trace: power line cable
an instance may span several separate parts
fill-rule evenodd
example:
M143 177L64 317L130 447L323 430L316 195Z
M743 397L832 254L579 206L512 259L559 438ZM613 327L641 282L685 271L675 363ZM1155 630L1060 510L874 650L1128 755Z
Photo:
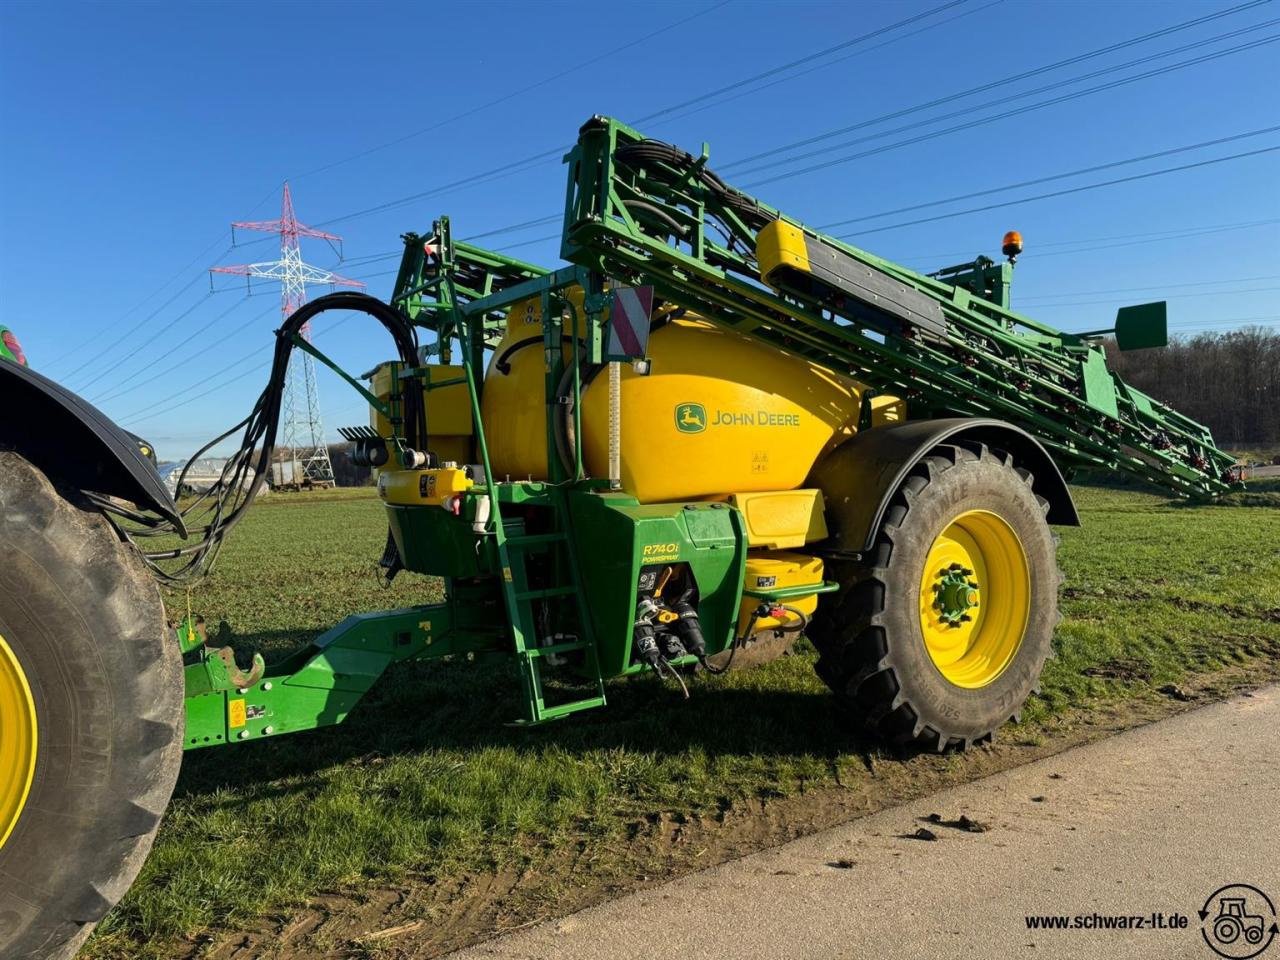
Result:
M496 235L512 232L517 232L521 230L544 225L560 220L563 214L553 214L547 216L485 231L462 239L468 242Z
M1207 280L1177 283L1157 284L1139 287L1121 288L1113 288L1105 290L1081 291L1019 298L1019 302L1023 302L1053 299L1064 296L1091 296L1115 293L1130 293L1162 290L1233 283L1258 282L1276 279L1280 279L1280 274L1241 278L1232 278L1217 280Z
M1182 239L1236 230L1246 230L1280 223L1280 217L1259 220L1202 226L1172 231L1163 231L1050 241L1035 244L1034 255L1037 259L1050 256L1071 255L1128 246ZM904 263L935 262L952 258L971 256L972 250L921 255L913 255L900 260ZM1077 249L1041 252L1043 248L1048 248L1088 244ZM1112 243L1107 241L1124 241Z
M1146 240L1137 240L1104 244L1065 250L1055 250L1039 254L1037 258L1077 255L1084 253L1093 253L1134 246L1140 246L1152 243L1191 239L1220 233L1228 232L1225 227L1213 230L1206 230L1153 238ZM1238 230L1254 229L1257 225L1232 228ZM1263 222L1272 225L1280 222L1280 218Z
M1026 79L1079 63L1187 29L1272 2L1272 0L1251 0L1245 3L1108 45L1100 48L1047 64L939 98L898 110L763 151L719 166L722 173L786 151L806 146L874 125L949 103L991 90L1011 85ZM1043 90L1023 92L1020 96L1032 95ZM1156 56L1178 52L1180 48Z
M98 342L119 324L162 290L176 280L195 264L207 258L210 251L218 246L229 231L224 230L198 254L154 292L146 297L136 306L127 311L112 323L104 327L104 333L96 337L85 338L71 351L59 360L63 360ZM152 318L162 311L187 289L205 274L202 269L198 275L168 301L125 333L114 340L112 346L117 346L128 339ZM102 354L93 356L74 370L60 378L64 382L91 364L101 361ZM277 192L275 187L252 207L249 214L251 216ZM234 242L214 259L221 259L231 252L235 247ZM60 362L56 359L51 365Z
M423 191L326 220L315 225L322 227L381 212L431 197L438 196L465 187L482 185L518 173L543 160L559 156L573 147L569 144L559 146ZM631 121L636 124L643 124L669 112L750 84L846 48L965 3L972 0L949 0L939 6L817 52L764 71Z
M985 117L976 119L895 142L748 182L743 186L751 188L816 172L903 147L924 142L1058 104L1072 101L1111 89L1240 53L1280 41L1280 34L1274 34L1254 41L1164 66L1129 77L1119 79ZM875 139L894 130L863 139ZM923 121L910 127L933 121Z
M126 425L151 419L148 414L158 416L207 398L210 394L269 366L271 361L266 361L235 377L220 383L211 382L216 378L253 358L262 356L264 352L270 352L271 343L254 350L216 372L202 384L199 392L184 400L170 404L164 404L162 409L158 409L158 404L150 404L116 419L119 424Z
M847 157L839 158L816 165L748 183L747 187L757 186L835 165L927 140L1004 118L1095 93L1103 90L1137 81L1232 54L1242 52L1280 39L1280 34L1247 44L1244 44L1198 58L1194 58L1165 66L1152 71L1100 85L1056 98L1025 106L993 116L979 119L938 131L933 131L924 135L882 146ZM984 107L1031 95L1105 73L1128 67L1154 59L1197 48L1228 38L1255 31L1280 22L1280 17L1272 20L1210 38L1103 70L1067 80L1031 91L1025 92L952 114L944 115L890 130L881 132L868 137L834 146L826 149L838 149L849 145L934 123ZM328 225L338 221L366 215L370 213L377 212L440 193L473 182L487 182L517 172L516 168L525 164L530 160L541 159L559 153L568 148L562 147L549 152L509 164L483 174L479 174L426 192L397 200L328 221L324 221L322 225ZM1202 17L1136 38L1102 49L1106 51L1126 45L1131 45L1151 37L1163 35L1216 18L1219 14L1206 17ZM558 219L558 214L498 229L489 233L500 233L540 223L548 223ZM1253 0L1253 2L1241 5L1219 15L1250 8L1273 0ZM746 171L750 173L781 163L788 163L800 158L787 159ZM1100 53L1095 51L1089 54L1084 54L1071 60L1085 59ZM1072 61L1068 60L1039 69L1047 70ZM746 162L745 160L729 163L729 167ZM878 122L882 118L868 122L862 125ZM962 96L958 94L951 98L941 98L945 100ZM915 108L901 112L913 112ZM635 123L644 123L643 119ZM485 178L483 181L475 178Z
M503 228L498 228L492 231L489 231L488 234L482 234L478 236L482 236L505 232L509 230L513 230L537 224L549 222L553 220L557 219L557 217L553 216L551 217L541 218L541 219L532 221L528 221L523 224L516 224L509 227ZM759 79L760 76L765 76L771 73L775 73L781 70L785 70L789 66L794 66L795 63L801 62L802 61L797 61L790 65L785 65L782 67L776 68L772 71L768 71L762 75L758 75L754 78L748 78L743 81L738 82L741 83L749 83L755 80ZM536 238L521 244L513 245L516 246L520 246L527 245L533 243L543 242L547 240L555 239L556 235L552 235L552 236ZM686 103L681 105L677 105L672 108L668 108L664 111L660 111L659 114L666 112L670 112L671 110L678 109L682 106L686 105L693 101L686 101ZM951 3L947 4L940 8L936 8L939 10L945 9L949 7L957 5L959 2L963 2L963 0L956 0L956 2ZM714 96L725 91L725 90L730 88L722 88L718 91L714 91L711 93L704 96ZM830 52L829 50L819 54L816 54L809 58L804 59L810 59L824 55ZM1220 158L1214 161L1206 161L1209 162L1221 162L1221 160L1234 159L1232 156L1227 158ZM1163 172L1173 172L1171 171L1157 171L1147 175L1157 175ZM1194 165L1189 165L1183 168L1175 168L1178 169L1185 169L1191 166L1198 166L1204 164L1196 164ZM1017 202L1026 202L1031 199L1039 199L1037 198L1026 198L1023 200ZM645 119L652 119L657 115L655 114ZM1126 78L1130 81L1138 78ZM1101 184L1097 185L1092 186L1100 186L1108 184ZM892 28L884 28L885 31ZM1239 155L1237 156L1244 156L1249 154ZM1268 152L1266 151L1256 151L1259 152ZM1134 178L1124 178L1127 179L1136 179ZM1115 182L1124 182L1122 181L1112 181ZM397 254L387 255L390 256ZM909 22L908 20L903 22ZM326 222L332 222L331 220ZM395 272L394 270L389 272Z
M1261 316L1257 317L1241 317L1202 321L1198 320L1181 321L1167 324L1169 331L1181 331L1174 336L1185 336L1198 331L1203 331L1213 336L1220 336L1231 333L1237 332L1250 326L1268 327L1276 323L1280 323L1280 316ZM1078 335L1087 331L1063 331L1073 335ZM1221 330L1222 327L1233 327L1233 329Z
M153 411L156 415L180 408L203 399L213 392L240 380L271 365L269 360L220 384L211 381L271 349L272 344L262 347L256 348L210 374L202 384L200 392L189 398L174 404L166 405L163 410L156 412L154 403L117 419L122 425L148 418L142 416ZM178 365L165 372L163 378L182 373L182 365ZM330 318L320 317L313 324L313 334L326 331L318 331L321 322ZM344 315L339 322L346 319L348 315Z
M1041 184L1160 158L1280 131L1280 124L1191 144L1187 144L1139 156L1104 163L1078 169L935 200L832 222L821 225L816 229L827 231L837 227L893 215L910 212L978 197Z
M517 231L547 224L561 220L562 214L553 215L493 229L461 238L465 243L496 235ZM403 246L397 249L369 255L344 262L347 268L356 268L374 263L403 257L404 251ZM553 235L506 246L502 249L511 249L548 239L559 237L558 233ZM353 277L354 280L362 277Z
M1262 316L1258 317L1242 317L1203 321L1197 320L1181 321L1168 324L1168 330L1173 331L1191 331L1202 330L1215 336L1236 332L1249 326L1258 326L1267 327L1274 323L1280 322L1280 316ZM1220 330L1216 328L1230 326L1234 329ZM1081 331L1070 331L1078 335ZM1175 333L1179 336L1186 334L1180 333Z
M118 388L151 369L153 365L172 355L200 334L210 329L244 301L249 298L246 296L236 303L227 311L215 318L178 344L160 356L148 362L146 366L108 389L108 394L95 401L103 403L109 402L143 387L148 385L146 382L119 392ZM540 219L493 230L478 234L471 238L487 236L508 231L513 229L524 228L546 222L548 218ZM275 307L274 306L248 321L225 336L232 336L269 314ZM398 273L398 269L369 275L357 276L352 279L365 279L384 276ZM403 256L403 249L378 256L376 259L388 259ZM140 348L125 356L116 366L126 362L142 350ZM162 378L180 373L180 367L171 370L162 375ZM543 237L525 243L541 242L552 237ZM190 310L171 321L176 322L186 316ZM526 244L514 244L512 248L521 246ZM557 233L554 237L559 237ZM220 293L225 291L215 291Z
M107 389L106 393L92 400L95 404L99 404L112 401L149 385L147 381L135 385L122 390L121 387L146 373L153 371L155 365L173 355L199 336L213 329L217 324L245 302L250 299L252 295L247 295L164 353L150 360L139 370ZM219 335L219 341L223 343L257 323L279 308L277 303L270 306L265 310L251 317L232 330ZM198 356L202 351L196 351Z
M535 244L561 239L561 234L556 233L513 244L503 246L500 252L504 252ZM399 271L397 269L380 271L375 273L353 276L352 279L367 280L396 275Z
M669 114L699 101L713 98L731 90L755 83L762 79L784 72L797 66L821 58L839 50L851 46L909 24L929 17L953 7L958 6L968 0L954 0L941 6L879 29L870 33L850 40L824 50L790 62L741 80L729 85L714 90L682 103L673 105L654 112L634 122L641 123L656 119L662 116ZM1031 71L1025 72L1029 75L1032 75L1085 59L1088 59L1094 56L1101 55L1101 53L1127 46L1184 29L1194 25L1235 13L1271 1L1269 0L1252 0L1252 2L1240 5L1183 23L1173 25L1140 37L1134 38L1112 45L1099 51L1095 51L1062 61ZM497 173L501 173L505 171L516 172L513 168L519 167L528 161L518 161L514 164L509 164L491 171L486 174L478 174L471 178L467 178L461 181L457 181L453 184L447 185L434 191L428 191L428 194L442 192L448 189L464 185L469 181L478 182L478 178L489 178L491 174ZM945 102L952 100L978 92L983 89L988 89L1001 83L1006 82L1010 79L1018 79L1024 75L1018 75L1014 78L1008 78L1004 81L997 81L987 85L957 94L952 95L946 98L940 98L940 102ZM709 12L712 12L719 7L714 7L707 11L702 11L684 20L649 35L651 37L680 24ZM527 160L533 160L544 159L560 152L565 148L557 148L554 150L545 152L535 155ZM389 208L389 204L384 204L369 210L346 216L338 219L349 219L355 216L370 212ZM571 69L539 82L533 86L536 86L549 82L573 71ZM94 358L72 371L68 376L73 376L98 358ZM82 342L72 353L74 353L90 345L99 338ZM139 324L126 333L121 339L121 341L130 337L144 324ZM208 248L192 260L192 264L204 256L208 249L216 245L220 241L220 237ZM410 202L414 199L421 199L424 195L420 194L410 198L406 198L402 201L396 202L390 205L398 205L403 202ZM732 166L748 162L753 159L757 158L762 155L757 155L754 157L746 158L729 165ZM934 26L938 26L942 23L931 25L906 35L909 36L921 32L925 29L930 29ZM267 199L275 192L274 189L265 198L255 205L255 210ZM922 105L918 108L909 108L909 112L918 109L922 109L930 105L936 105L935 101L930 104ZM337 161L328 166L335 166L354 158L347 158L343 160ZM492 102L488 105L494 105L509 98L509 96ZM557 217L549 217L537 222L550 222ZM470 112L475 112L486 108L486 104L479 107L475 108ZM624 49L642 41L635 41L619 49ZM783 150L789 149L795 144L784 147L776 149ZM71 354L67 354L58 360L66 360ZM854 126L861 126L874 121L865 121L864 123ZM838 135L840 131L836 131L828 135ZM371 152L382 147L377 147L365 152ZM325 221L325 224L336 222L333 220ZM168 281L160 289L172 282L172 279ZM451 119L459 119L468 113ZM263 241L253 241L256 242L263 242L270 239L265 237ZM179 275L188 268L184 266L183 271L179 271ZM808 142L812 142L816 138L811 138ZM441 121L442 124L450 121ZM582 63L579 67L587 65ZM600 59L608 55L602 55ZM795 76L787 79L795 79ZM510 229L516 229L514 225ZM828 66L832 64L826 64L823 66ZM775 83L785 81L774 81ZM382 146L389 146L389 143ZM318 172L318 170L309 172ZM56 363L60 361L53 361Z
M222 234L214 242L209 245L161 285L114 321L107 325L107 330L117 326L138 310L146 303L183 275L196 263L202 259L222 241ZM68 352L51 361L49 366L53 367L73 357L95 342L97 338L86 338ZM94 360L90 360L66 376L72 376ZM140 327L141 323L130 329L121 339L130 335ZM228 247L218 258L225 256L231 251Z
M779 78L692 108L684 112L668 116L650 125L646 123L646 129L654 129L693 116L706 110L717 108L746 97L753 97L770 88L799 79L810 74L896 43L902 40L980 13L1006 1L1004 0L990 0L990 2L898 36L800 71L788 77ZM1254 2L1270 2L1270 0L1254 0Z
M92 356L80 365L60 378L61 382L66 383L82 371L95 364L101 365L105 356L118 347L134 333L148 322L170 306L200 280L201 276L197 275L190 281L123 335L117 338L103 351ZM99 338L85 341L86 344L95 342L103 336L110 336L109 331L105 331ZM198 303L202 303L207 297L206 293Z
M647 123L696 103L706 100L774 76L848 48L918 22L968 2L970 0L950 0L941 5L814 53L769 69L682 102L665 107L637 119L636 124Z
M147 347L146 343L127 353L123 358L108 365L103 363L97 374L76 388L77 393L82 394L86 392L89 387L115 372L120 365L126 363ZM199 300L170 321L169 326L175 325L185 319L216 295L215 291L209 291Z
M1037 243L1029 255L1038 260L1046 257L1076 254L1156 242L1163 242L1237 230L1255 229L1259 227L1280 224L1280 218L1264 219L1202 226L1169 231L1159 231L1051 241ZM903 263L933 262L950 258L971 256L972 250L964 250L897 258ZM362 266L403 256L403 248L363 258L360 262L352 261L352 265ZM558 239L561 235L556 233L502 246L503 251ZM353 280L392 275L399 271L392 270L354 276ZM1089 244L1076 250L1048 250L1044 248ZM560 219L560 214L544 219L548 222ZM463 239L470 241L484 235L474 235Z
M1206 160L1109 180L1002 202L869 229L856 232L837 235L837 239L846 239L926 223L1002 208L1045 199L1069 195L1125 183L1133 182L1265 154L1280 150L1280 145L1277 145Z
M426 127L297 175L289 179L296 180L323 172L417 138L452 123L468 118L493 107L509 101L595 64L606 60L699 18L706 16L728 5L730 0L721 1L585 61L577 62L574 66L529 84L522 84L512 92L436 122Z

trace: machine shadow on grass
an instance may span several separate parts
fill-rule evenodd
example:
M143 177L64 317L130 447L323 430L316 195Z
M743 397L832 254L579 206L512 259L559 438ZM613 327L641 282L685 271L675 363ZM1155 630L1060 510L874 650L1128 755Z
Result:
M581 754L622 750L673 756L696 750L709 756L808 757L834 764L841 757L891 756L905 760L916 751L899 751L857 733L857 719L844 715L834 698L813 676L811 689L798 689L793 669L784 677L770 677L786 659L722 678L702 674L686 678L691 696L686 701L678 687L647 675L607 683L608 706L534 729L509 726L506 721L519 716L519 675L504 662L407 663L392 667L343 724L233 747L232 763L224 751L197 751L187 755L175 796L202 795L225 789L284 794L307 789L307 776L342 764L436 750L464 751L497 748L537 755L548 749ZM810 671L806 657L803 662L794 665Z

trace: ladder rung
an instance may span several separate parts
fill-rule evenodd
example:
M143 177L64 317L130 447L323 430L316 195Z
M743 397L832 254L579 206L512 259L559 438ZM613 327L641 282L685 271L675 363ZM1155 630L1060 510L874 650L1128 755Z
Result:
M549 645L525 648L524 654L531 658L550 656L584 649L588 647L589 643L583 640L573 640Z
M561 596L566 596L575 594L578 590L572 585L562 586L521 592L517 592L515 595L518 600L531 600L544 599Z
M543 708L542 714L545 719L555 719L581 711L606 705L606 700L604 696L600 695Z
M577 712L606 705L606 698L602 695L543 708L539 712L538 719L532 721L524 719L514 721L509 725L518 727L535 726L570 715Z

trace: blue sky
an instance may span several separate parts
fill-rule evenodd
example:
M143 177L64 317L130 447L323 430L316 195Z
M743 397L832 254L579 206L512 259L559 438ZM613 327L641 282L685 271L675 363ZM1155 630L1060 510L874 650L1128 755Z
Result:
M248 297L232 277L208 283L207 266L274 258L271 239L230 249L229 221L277 217L281 183L290 180L299 219L344 235L345 264L322 241L303 242L308 261L366 280L375 295L389 292L398 236L448 212L462 238L558 213L565 175L557 157L463 189L441 186L571 143L581 122L595 112L638 121L643 131L694 150L709 140L713 167L744 186L770 203L813 225L870 217L833 230L868 250L927 270L997 251L1004 230L1020 229L1028 248L1017 269L1014 306L1069 331L1106 327L1118 305L1168 297L1173 331L1222 330L1253 320L1280 324L1280 151L907 227L903 222L1279 145L1280 131L901 214L872 215L1280 125L1280 43L1267 43L986 123L973 121L1280 35L1280 3L1267 2L1152 40L746 164L734 161L978 87L1242 3L997 0L915 0L825 3L710 2L409 4L385 3L64 4L11 2L0 6L0 316L20 334L29 359L156 443L162 458L182 456L245 414L264 383L279 293L265 284ZM321 318L316 343L353 371L389 357L389 341L368 323ZM556 264L555 224L493 234L483 242L536 262ZM323 370L319 384L327 428L364 421L364 409L351 389ZM777 69L902 20L937 10L908 25L788 68ZM967 124L961 129L857 158L856 154ZM431 195L359 217L350 214L428 191ZM715 96L706 95L765 72L768 76ZM801 161L796 155L863 139Z

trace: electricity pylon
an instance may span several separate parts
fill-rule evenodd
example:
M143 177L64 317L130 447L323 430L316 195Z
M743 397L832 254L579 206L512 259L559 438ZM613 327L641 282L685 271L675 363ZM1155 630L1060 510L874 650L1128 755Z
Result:
M281 282L282 318L286 319L306 302L306 284L323 284L361 288L365 284L304 263L301 256L299 237L324 239L332 244L341 241L339 237L299 223L294 213L289 185L286 181L283 190L281 217L277 220L236 222L232 223L233 237L236 229L275 233L281 237L281 258L275 261L210 268L212 272L277 280ZM290 453L293 465L291 477L284 482L296 484L334 485L334 474L327 447L319 404L314 358L303 350L290 355L283 405L283 445ZM301 328L301 337L310 341L310 322Z

